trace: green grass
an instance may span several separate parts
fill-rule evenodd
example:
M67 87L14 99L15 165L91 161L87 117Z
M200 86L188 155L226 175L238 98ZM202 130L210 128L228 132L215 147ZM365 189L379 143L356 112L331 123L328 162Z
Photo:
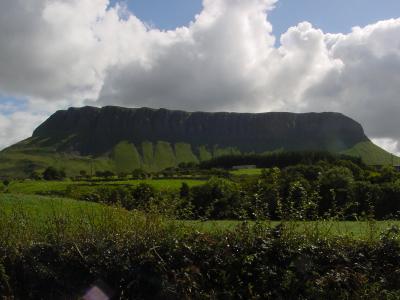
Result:
M212 159L212 155L207 149L205 146L200 146L198 147L199 159L201 161L206 161Z
M77 226L80 224L71 224L74 222L82 222L83 219L94 218L93 222L103 222L105 217L119 219L117 220L106 220L109 222L117 221L130 223L136 221L135 218L143 218L143 215L129 212L123 209L111 207L95 203L62 198L38 196L32 195L0 194L0 216L3 218L0 223L7 221L11 222L13 217L19 216L28 220L32 226L40 223L41 227L48 218L68 216L68 222L73 222L67 226ZM356 222L327 220L329 221L286 221L283 223L285 228L284 233L293 235L305 233L307 236L326 237L344 237L353 239L374 240L379 238L380 233L394 225L400 226L400 221L374 221ZM185 221L163 220L176 228L180 228L179 232L188 232L197 231L207 233L214 233L223 232L229 230L236 230L237 226L243 225L243 221ZM263 221L257 224L264 226L273 228L282 223L277 221ZM253 221L245 222L251 226L255 226L257 223Z
M300 234L304 233L309 236L313 235L327 237L335 237L339 236L343 237L359 239L377 239L382 232L393 226L400 226L400 221L343 221L328 220L324 221L287 221L283 222L277 221L264 221L260 223L261 225L273 228L280 224L284 224L287 232ZM228 230L233 230L243 223L242 221L182 221L185 225L201 232L220 232ZM253 221L249 221L248 224L253 225L257 223Z
M262 171L262 169L258 168L254 168L256 169L251 169L233 170L229 172L233 175L239 176L244 175L260 175Z
M122 172L129 173L135 169L141 168L147 171L160 171L166 168L176 166L182 162L194 162L206 160L223 155L240 154L239 150L233 147L221 148L214 146L210 152L205 146L200 146L196 149L192 149L191 145L184 143L173 144L161 141L153 142L144 142L140 145L134 145L125 141L121 142L112 149L111 153L98 157L92 158L56 151L57 147L62 147L71 137L67 137L63 140L57 140L34 138L30 138L0 152L0 175L21 178L26 178L35 170L40 172L50 165L65 170L68 176L77 176L83 170L90 175L91 169L95 172L108 170L118 173ZM392 155L368 140L340 153L362 158L367 165L392 165ZM393 157L393 164L400 164L400 158Z
M396 156L391 157L393 156L388 152L369 141L365 141L357 144L352 148L341 153L357 157L361 157L364 162L369 165L392 165L392 161L395 165L400 164L400 158ZM392 160L393 157L393 162Z
M215 146L213 150L213 156L216 157L228 155L240 155L241 153L238 149L233 147L221 148L217 146Z
M43 217L49 216L55 212L60 212L76 214L83 211L98 211L110 208L107 206L91 202L86 202L63 198L39 196L33 195L4 194L0 194L0 207L3 212L8 212L14 209L23 209L27 213L34 217L42 218Z
M92 159L88 157L84 157L70 154L57 153L54 149L48 148L42 148L34 146L28 146L24 147L20 146L15 146L0 152L0 172L2 175L16 177L24 177L29 176L31 172L35 170L41 172L48 166L52 166L57 168L66 170L69 176L79 175L80 170L84 170L89 174L92 166L94 171L101 170L114 170L114 162L106 157L101 157Z
M161 141L160 141L156 143L155 148L153 166L155 169L158 168L161 170L171 167L176 166L176 160L174 152L170 143Z
M192 151L191 145L186 143L176 143L174 146L175 154L176 158L176 162L177 164L182 163L193 162L198 163L199 161Z
M142 183L146 183L151 185L158 190L178 190L181 186L183 182L186 182L190 187L203 184L205 180L179 179L149 179L145 180L130 180L97 182L75 181L71 181L67 180L63 181L34 181L30 180L20 181L12 181L7 190L11 193L31 194L46 193L61 193L66 191L69 186L84 186L88 191L96 189L102 186L134 186Z
M140 169L141 167L141 159L139 153L134 145L130 143L126 142L122 142L115 146L113 150L112 157L114 161L116 166L116 170L120 172L124 172L128 173L133 171L131 170Z

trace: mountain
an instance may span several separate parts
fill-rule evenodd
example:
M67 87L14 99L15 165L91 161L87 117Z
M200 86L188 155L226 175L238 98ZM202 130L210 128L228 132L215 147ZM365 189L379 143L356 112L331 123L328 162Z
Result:
M276 151L286 151L319 150L360 156L367 164L385 164L391 162L391 155L371 142L365 134L361 125L345 115L338 113L307 113L299 114L282 112L260 113L226 113L189 112L163 109L139 108L127 108L108 106L101 108L92 107L74 108L58 111L36 129L31 137L0 152L0 174L10 174L18 176L25 176L35 170L40 170L50 165L65 169L70 174L78 174L80 170L111 170L117 172L129 172L137 168L149 170L159 170L176 165L182 162L196 162L227 154L252 153L266 153Z

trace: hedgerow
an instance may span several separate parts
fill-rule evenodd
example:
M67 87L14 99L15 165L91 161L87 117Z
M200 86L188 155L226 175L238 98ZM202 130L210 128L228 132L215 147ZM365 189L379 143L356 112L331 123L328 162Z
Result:
M1 230L0 251L0 296L18 299L72 299L81 297L92 285L98 285L110 292L117 299L398 299L400 295L400 232L396 226L382 233L379 239L368 241L300 234L292 231L289 222L273 228L243 223L232 231L201 233L163 221L156 215L139 216L133 221L115 219L116 215L110 215L104 224L88 222L89 215L74 223L79 227L72 227L71 222L62 216L55 216L45 221L43 227L31 226L25 230L31 231L38 230L41 234L24 234L24 238L4 239L5 229ZM24 222L17 218L14 222Z

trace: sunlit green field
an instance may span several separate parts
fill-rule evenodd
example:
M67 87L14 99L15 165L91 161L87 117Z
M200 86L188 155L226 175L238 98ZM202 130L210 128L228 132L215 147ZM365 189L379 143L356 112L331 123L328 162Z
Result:
M278 225L283 225L288 232L295 233L327 237L337 236L361 239L374 239L378 238L382 232L395 226L400 227L400 221L341 221L327 220L325 221L286 221L282 222L278 221L266 221L258 222L250 221L246 222L240 221L181 221L187 226L189 226L201 232L215 232L229 230L233 230L243 224L247 224L251 226L265 226L274 228Z
M203 184L204 180L182 179L150 179L146 180L136 180L114 181L97 182L75 181L35 181L29 180L12 182L8 188L8 192L12 193L31 194L58 192L65 192L69 186L80 186L84 187L88 190L95 189L104 186L134 186L142 183L146 183L151 185L158 190L163 190L167 189L172 190L178 190L181 186L183 182L187 183L190 187Z
M49 197L29 195L5 194L0 194L0 214L2 224L12 223L14 218L18 216L25 220L30 222L31 226L35 224L43 224L43 220L50 219L56 216L62 216L70 222L78 224L68 224L68 226L78 225L82 222L93 222L101 225L103 222L120 222L128 224L135 222L134 218L144 217L139 214L130 212L122 209L89 202L85 202L62 198ZM284 225L285 231L291 234L304 233L310 236L329 237L338 236L361 239L377 239L383 231L393 226L400 226L400 221L374 221L368 222L328 221L308 222L290 221L283 222L273 221L263 221L258 223L253 221L246 222L240 221L186 221L164 220L164 221L179 227L184 231L214 232L222 232L228 230L234 230L239 226L247 225L252 226L275 227L280 224Z
M262 169L257 168L255 169L248 169L236 170L230 171L231 174L239 176L242 175L260 175L262 170Z

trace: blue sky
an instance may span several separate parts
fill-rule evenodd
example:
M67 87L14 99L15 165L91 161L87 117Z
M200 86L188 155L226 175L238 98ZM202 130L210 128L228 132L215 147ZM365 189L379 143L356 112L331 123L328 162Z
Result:
M387 149L400 154L400 120L397 116L400 111L400 46L400 0L279 0L272 11L264 13L272 0L204 0L206 10L195 26L173 32L176 27L187 26L203 8L203 0L111 0L111 6L122 1L137 18L118 18L119 11L105 9L104 1L82 0L65 0L61 6L58 0L37 0L27 9L27 1L1 0L0 9L0 149L30 135L35 127L56 110L88 104L99 106L107 105L163 107L177 109L215 111L220 110L256 112L267 111L337 111L352 117L363 125L369 137ZM276 43L274 48L266 19L272 24ZM162 32L147 29L143 22L155 28L172 32ZM350 33L354 25L362 28ZM281 35L286 32L286 37L280 42ZM342 33L339 35L329 35L325 33ZM22 96L25 100L12 98Z
M357 26L364 26L382 20L393 18L398 18L400 13L400 0L383 0L377 1L363 0L279 0L275 9L269 15L269 19L274 27L274 34L278 37L290 27L294 26L303 21L310 21L315 27L331 33L346 33L350 32L352 27ZM126 0L125 2L133 13L142 20L154 25L156 27L162 29L173 29L179 26L188 24L202 8L202 0ZM118 2L113 0L112 3Z

